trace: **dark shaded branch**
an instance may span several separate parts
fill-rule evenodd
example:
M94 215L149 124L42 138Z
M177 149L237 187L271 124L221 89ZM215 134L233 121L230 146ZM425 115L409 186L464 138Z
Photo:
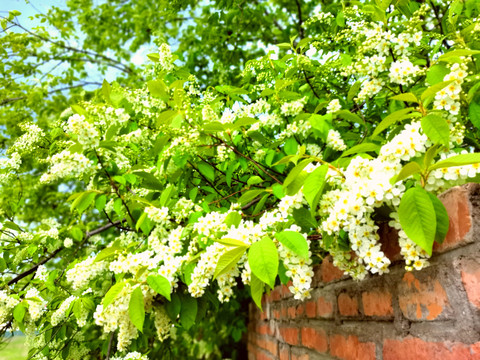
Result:
M38 267L44 264L55 257L60 251L64 249L63 247L60 247L51 254L46 258L41 261L8 282L8 286L16 283L25 277L31 274L36 271ZM115 223L110 223L103 226L86 233L84 241L88 240L87 239L108 229L115 226ZM120 221L115 222L120 224Z

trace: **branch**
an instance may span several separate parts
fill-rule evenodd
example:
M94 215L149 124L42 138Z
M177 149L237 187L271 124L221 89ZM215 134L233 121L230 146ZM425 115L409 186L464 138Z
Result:
M16 283L25 277L36 271L38 267L44 264L55 257L60 251L64 249L63 247L60 247L47 257L29 269L25 271L13 279L8 282L8 286ZM110 223L86 233L84 242L85 241L92 236L102 232L110 228L115 226L117 224L121 222L119 221L114 223Z
M53 41L53 40L34 33L21 25L20 23L11 21L11 23L17 26L26 32L35 37L43 41L51 43L57 46L71 51L85 54L96 57L99 57L111 63L118 64L122 67L121 71L128 73L133 73L133 70L119 61L108 57L102 54L86 50L80 49L75 48L58 42Z
M47 91L47 95L72 89L89 85L99 85L101 86L103 84L96 82L83 82L83 83L66 87L62 88L54 89L48 92ZM26 96L20 96L22 97L8 98L4 99L0 101L0 106L6 105L6 104L17 101L26 99L28 97Z
M295 0L297 8L298 19L298 23L300 38L304 39L304 34L303 23L301 5L299 1L300 0Z

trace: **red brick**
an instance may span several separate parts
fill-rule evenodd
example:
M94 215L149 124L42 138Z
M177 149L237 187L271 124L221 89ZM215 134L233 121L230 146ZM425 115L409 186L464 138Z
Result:
M279 286L277 286L273 291L272 289L271 296L273 301L278 301L282 299L282 288Z
M274 332L274 331L271 326L267 323L263 323L261 324L257 324L255 331L259 334L262 335L268 335L272 336Z
M467 235L471 228L472 221L470 209L469 192L472 187L466 186L452 188L440 196L440 199L444 205L448 213L450 223L448 232L444 241L441 245L434 243L434 252L442 252L449 249L457 247L469 241L464 237Z
M363 304L364 314L368 316L381 316L379 317L393 316L392 297L391 293L384 291L373 291L371 292L363 292L362 296L362 300Z
M283 298L288 298L293 296L293 295L289 289L290 286L292 286L292 282L290 281L286 284L288 285L281 285L281 293Z
M275 356L278 356L278 342L275 340L274 340L267 338L261 338L263 339L259 339L257 343L259 347L260 347L268 351Z
M281 338L287 343L291 345L298 345L299 343L299 329L292 327L280 327L279 330Z
M281 307L281 318L286 319L287 317L287 308L285 304L282 304Z
M292 306L288 307L288 317L291 319L295 319L296 315L296 308L295 306Z
M325 258L324 259L321 265L321 278L324 283L326 283L342 278L344 274L344 272L333 265L332 257L330 255Z
M288 347L286 346L281 346L279 352L279 360L289 360L290 352Z
M417 338L408 338L401 340L385 340L383 346L383 360L409 360L413 359L418 360L431 360L435 359L444 360L477 360L480 358L478 353L475 353L475 344L471 346L460 343L456 343L426 342Z
M364 343L359 341L357 336L351 336L345 337L341 335L334 335L330 337L330 354L344 360L376 360L375 348L375 344L371 342Z
M316 316L316 303L313 301L309 301L305 303L306 316L310 318L315 318Z
M354 316L358 315L358 301L355 295L351 297L346 293L341 293L338 297L338 308L341 315L346 316Z
M269 317L268 316L268 311L265 307L265 305L262 311L260 311L260 320L265 321L266 319L267 321Z
M293 353L291 356L291 360L309 360L310 358L308 354L294 355Z
M303 327L301 331L302 344L305 346L318 352L325 353L328 349L328 340L326 332L322 329L316 329L307 327Z
M296 317L302 317L302 316L305 312L305 303L303 303L301 304L296 307Z
M274 319L280 320L281 318L281 311L278 309L273 309L272 311L272 315Z
M256 354L256 360L275 360L275 357L274 357L267 353L262 351L258 351Z
M317 313L319 317L325 318L329 318L333 317L333 302L328 300L324 297L323 296L319 296L317 300Z
M461 270L462 281L467 294L469 300L472 304L478 308L480 308L480 264L473 261L469 261L462 264L462 272Z
M399 305L405 317L410 320L434 320L441 316L445 317L450 311L450 307L446 291L437 279L429 278L425 281L420 282L412 273L406 273L399 285Z

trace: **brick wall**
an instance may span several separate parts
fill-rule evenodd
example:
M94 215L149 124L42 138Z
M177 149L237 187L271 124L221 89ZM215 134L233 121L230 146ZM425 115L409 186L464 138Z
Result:
M279 286L263 299L263 313L251 303L248 339L249 360L306 360L310 359L383 360L450 360L480 359L480 185L469 184L462 187L456 187L443 194L442 199L450 216L450 228L446 239L441 246L435 246L430 266L421 271L405 272L404 265L399 258L395 232L382 228L381 235L384 248L394 262L389 273L382 276L370 276L360 282L354 281L335 268L328 257L316 268L311 299L303 302L295 301L285 286Z

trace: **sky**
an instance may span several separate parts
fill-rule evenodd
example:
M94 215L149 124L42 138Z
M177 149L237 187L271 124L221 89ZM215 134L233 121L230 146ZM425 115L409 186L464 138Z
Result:
M21 12L21 15L17 18L21 25L29 29L31 29L37 26L43 26L48 29L51 34L55 35L56 31L52 26L49 30L48 25L40 23L39 19L36 19L34 16L39 13L45 14L53 5L60 8L66 8L65 4L65 0L0 0L0 15L5 16L12 10L17 10ZM87 63L86 68L91 76L86 80L102 83L104 78L109 82L114 81L120 73L119 70L110 67L104 76L97 71L96 65ZM142 46L136 53L132 55L132 63L138 66L144 64L148 61L147 54L152 52L152 46ZM43 66L46 72L52 65L48 65ZM80 47L80 44L71 43L69 44L75 47ZM103 55L110 56L114 55L107 52ZM57 70L59 74L62 69L60 66ZM12 31L21 31L20 29L16 30L12 27ZM81 32L79 33L80 40L82 38Z

